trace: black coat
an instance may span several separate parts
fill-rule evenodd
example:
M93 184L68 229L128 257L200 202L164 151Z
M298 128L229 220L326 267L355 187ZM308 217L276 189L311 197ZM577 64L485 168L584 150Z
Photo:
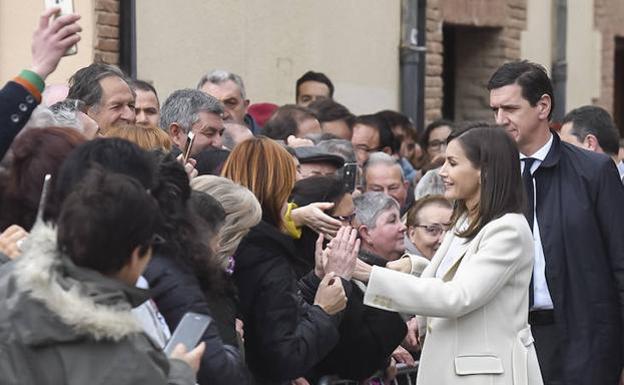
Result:
M24 126L30 117L32 112L38 104L37 100L23 87L17 83L10 81L0 91L0 159L2 159L11 145L15 137Z
M241 312L245 327L245 349L248 365L259 384L281 384L305 375L333 348L338 340L339 317L327 315L320 307L306 303L302 296L311 296L316 288L309 284L300 288L290 262L295 256L294 241L265 221L261 221L243 239L235 254L236 266L233 276L238 288Z
M208 315L214 319L213 312L210 308L209 302L196 277L189 268L175 259L159 254L155 254L144 273L149 284L152 297L172 332L173 332L186 312L193 312ZM200 340L206 343L205 353L202 358L197 378L199 384L224 384L250 384L249 376L236 345L235 337L225 343L220 335L217 322L212 322ZM217 310L217 314L227 310L230 306ZM231 314L231 328L234 328L233 321L235 315Z
M551 150L535 173L536 185L536 208L542 244L546 261L546 277L554 308L555 319L559 332L563 349L563 384L593 384L600 385L615 384L623 366L624 284L624 188L618 177L618 172L612 160L604 155L585 151L561 141L556 133Z
M362 380L368 378L379 370L383 370L389 365L389 358L392 353L405 337L407 330L406 324L398 313L383 310L363 305L364 292L355 284L349 293L347 305L339 329L340 336L338 344L331 351L314 369L308 378L312 382L325 375L338 375L341 379ZM317 235L311 230L303 227L302 236L296 243L298 250L298 256L306 256L297 258L294 262L294 267L300 277L314 268L314 252ZM384 266L386 261L374 256L361 252L359 257L367 263Z

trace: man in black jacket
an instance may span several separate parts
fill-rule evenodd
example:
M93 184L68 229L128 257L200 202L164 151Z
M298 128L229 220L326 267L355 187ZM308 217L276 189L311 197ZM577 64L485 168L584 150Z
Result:
M617 384L623 365L624 281L624 188L619 180L615 165L607 156L582 150L560 140L558 135L548 128L554 103L552 85L543 67L526 61L505 64L496 71L489 81L490 101L497 123L503 125L518 144L529 205L525 214L534 233L535 253L535 265L529 294L530 304L529 321L532 327L537 353L545 384Z
M44 81L50 73L54 71L67 49L79 41L80 26L76 23L80 16L75 14L62 16L50 21L51 17L59 12L60 8L56 7L45 10L33 35L32 48L32 64L29 70L24 70L15 78L7 83L0 91L0 159L2 159L8 150L13 140L29 119L32 112L41 101L41 93L44 88Z

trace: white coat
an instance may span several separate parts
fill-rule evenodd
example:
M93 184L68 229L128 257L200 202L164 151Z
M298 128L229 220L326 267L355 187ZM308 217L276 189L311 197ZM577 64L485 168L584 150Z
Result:
M449 231L430 264L419 277L373 266L364 300L366 305L388 310L420 315L420 335L426 334L418 374L418 385L472 384L479 385L542 385L542 379L528 321L528 289L532 272L534 256L532 234L525 218L522 214L507 214L485 225L472 240L461 245L461 250L440 278L436 278L436 272L455 236L454 231Z

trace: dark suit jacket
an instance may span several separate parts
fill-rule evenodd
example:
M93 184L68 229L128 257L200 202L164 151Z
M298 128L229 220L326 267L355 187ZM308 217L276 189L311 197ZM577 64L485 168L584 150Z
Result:
M0 159L2 159L11 145L15 137L24 126L30 117L32 112L38 104L35 98L23 87L17 83L10 81L0 91Z
M563 350L563 383L568 385L579 384L594 384L598 385L615 384L623 366L624 282L624 188L618 177L618 172L612 160L604 155L586 151L560 141L558 134L554 134L553 146L547 156L535 173L536 185L536 207L540 233L546 261L546 278L554 306L554 312Z

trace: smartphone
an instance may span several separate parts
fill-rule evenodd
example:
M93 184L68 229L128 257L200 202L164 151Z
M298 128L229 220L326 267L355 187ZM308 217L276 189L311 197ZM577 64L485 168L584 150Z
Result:
M195 134L191 131L189 131L183 153L183 164L186 164L190 155L192 147L194 142Z
M56 17L63 15L70 14L74 14L74 7L73 0L44 0L46 9L54 7L61 7L61 12ZM64 56L74 55L77 54L77 44L72 45L64 54Z
M164 349L165 353L168 357L176 346L181 343L186 347L187 351L194 349L199 343L202 336L212 321L212 318L206 315L191 312L187 312L182 319L176 328L173 334L167 343Z
M356 180L358 172L358 168L357 163L345 163L343 171L343 182L346 191L351 192L355 191L356 184Z

